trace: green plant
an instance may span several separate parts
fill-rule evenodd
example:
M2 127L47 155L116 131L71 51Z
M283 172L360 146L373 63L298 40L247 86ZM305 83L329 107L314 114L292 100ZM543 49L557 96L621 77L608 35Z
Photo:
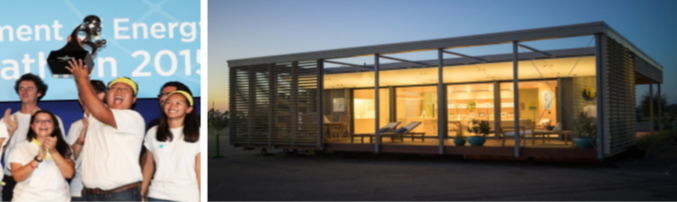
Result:
M475 136L480 136L480 135L484 136L488 135L491 129L488 121L482 121L474 119L473 118L470 122L468 128L467 126L467 131L470 133L474 133Z
M491 129L490 125L488 121L480 121L479 126L479 133L483 135L484 136L488 135Z
M460 133L456 133L455 139L465 139L465 137Z
M229 113L227 110L225 113L221 113L219 110L215 110L213 108L209 110L208 115L208 125L210 128L214 128L215 130L219 131L228 126L229 122Z
M468 106L471 112L475 110L476 108L476 103L477 102L473 101L469 103Z
M583 112L573 121L573 132L575 137L586 138L596 138L597 134L597 124L596 124L594 119L593 118L589 118L587 117L587 113Z

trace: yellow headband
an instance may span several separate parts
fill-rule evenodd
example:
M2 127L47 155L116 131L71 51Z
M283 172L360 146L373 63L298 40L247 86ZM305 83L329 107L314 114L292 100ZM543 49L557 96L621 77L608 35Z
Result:
M176 90L178 91L174 91L168 94L167 97L168 99L171 95L179 93L180 94L184 95L187 99L189 103L189 106L193 106L193 99L191 95L187 92L182 90Z
M109 88L115 84L121 82L125 83L131 86L133 90L135 95L137 94L138 88L135 82L128 78L124 77L119 77L109 83L108 88Z

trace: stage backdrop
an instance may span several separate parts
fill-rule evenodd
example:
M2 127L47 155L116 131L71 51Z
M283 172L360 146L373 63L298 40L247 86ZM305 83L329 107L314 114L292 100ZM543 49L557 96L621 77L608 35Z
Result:
M73 79L54 78L45 60L52 50L61 49L66 43L68 35L89 15L98 15L102 20L102 38L107 40L106 46L98 51L94 58L95 67L92 73L92 79L99 79L107 83L116 77L125 76L130 77L140 85L138 98L156 98L162 85L168 81L179 81L189 86L196 97L200 97L200 0L117 0L95 1L73 0L33 0L29 1L0 1L0 58L0 102L10 102L20 100L13 89L15 81L22 75L29 72L40 76L48 83L49 90L43 100L49 101L62 100L76 100L78 95Z
M30 1L0 1L0 60L0 111L10 108L15 111L20 109L19 99L13 88L17 79L22 75L29 72L41 76L49 87L48 91L39 106L54 112L64 120L64 127L69 128L70 124L82 116L82 111L77 101L78 93L73 79L54 78L45 60L51 51L61 49L74 28L88 15L98 15L102 20L102 38L107 40L106 46L100 49L94 58L95 66L90 78L102 80L107 83L113 79L122 76L130 77L139 84L139 98L135 109L143 115L147 123L160 114L157 98L161 86L168 81L179 81L189 86L194 96L200 97L200 0L115 0L95 1L73 0L32 0ZM199 99L196 99L197 109L199 113Z

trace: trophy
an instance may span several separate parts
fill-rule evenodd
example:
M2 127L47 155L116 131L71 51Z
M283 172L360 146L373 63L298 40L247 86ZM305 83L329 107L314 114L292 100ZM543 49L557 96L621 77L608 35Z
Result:
M84 19L83 23L77 26L70 35L70 39L64 47L59 50L51 52L47 59L47 63L49 66L54 78L68 78L73 74L65 67L69 66L68 62L72 59L82 59L87 68L89 73L91 74L94 64L92 57L96 54L98 49L107 43L105 39L98 39L101 31L101 21L99 17L94 15L89 15ZM81 45L78 41L78 32L82 31L86 33L86 37L82 40ZM83 45L88 45L91 49L91 53L83 48ZM94 42L92 42L92 37L94 38Z

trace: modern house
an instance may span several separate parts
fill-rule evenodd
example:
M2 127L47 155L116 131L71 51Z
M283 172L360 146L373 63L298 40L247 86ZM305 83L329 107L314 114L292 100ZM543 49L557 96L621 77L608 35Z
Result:
M648 56L604 22L590 23L450 38L310 52L234 60L228 61L230 73L230 143L240 147L300 149L391 153L407 153L535 158L585 159L603 159L622 152L635 144L635 85L658 84L658 92L662 81L663 67ZM582 113L596 121L597 136L592 148L577 148L572 140L577 118ZM521 43L581 36L589 36L594 43L587 47L555 50L542 50ZM481 55L471 56L457 52L453 48L483 46L512 43L512 54ZM478 136L477 123L489 123L490 129L483 146L455 146L453 138ZM392 54L431 51L430 60L411 60L396 58ZM372 56L374 64L354 64L336 60L340 58ZM328 69L324 65L342 65ZM519 52L520 47L530 52Z

